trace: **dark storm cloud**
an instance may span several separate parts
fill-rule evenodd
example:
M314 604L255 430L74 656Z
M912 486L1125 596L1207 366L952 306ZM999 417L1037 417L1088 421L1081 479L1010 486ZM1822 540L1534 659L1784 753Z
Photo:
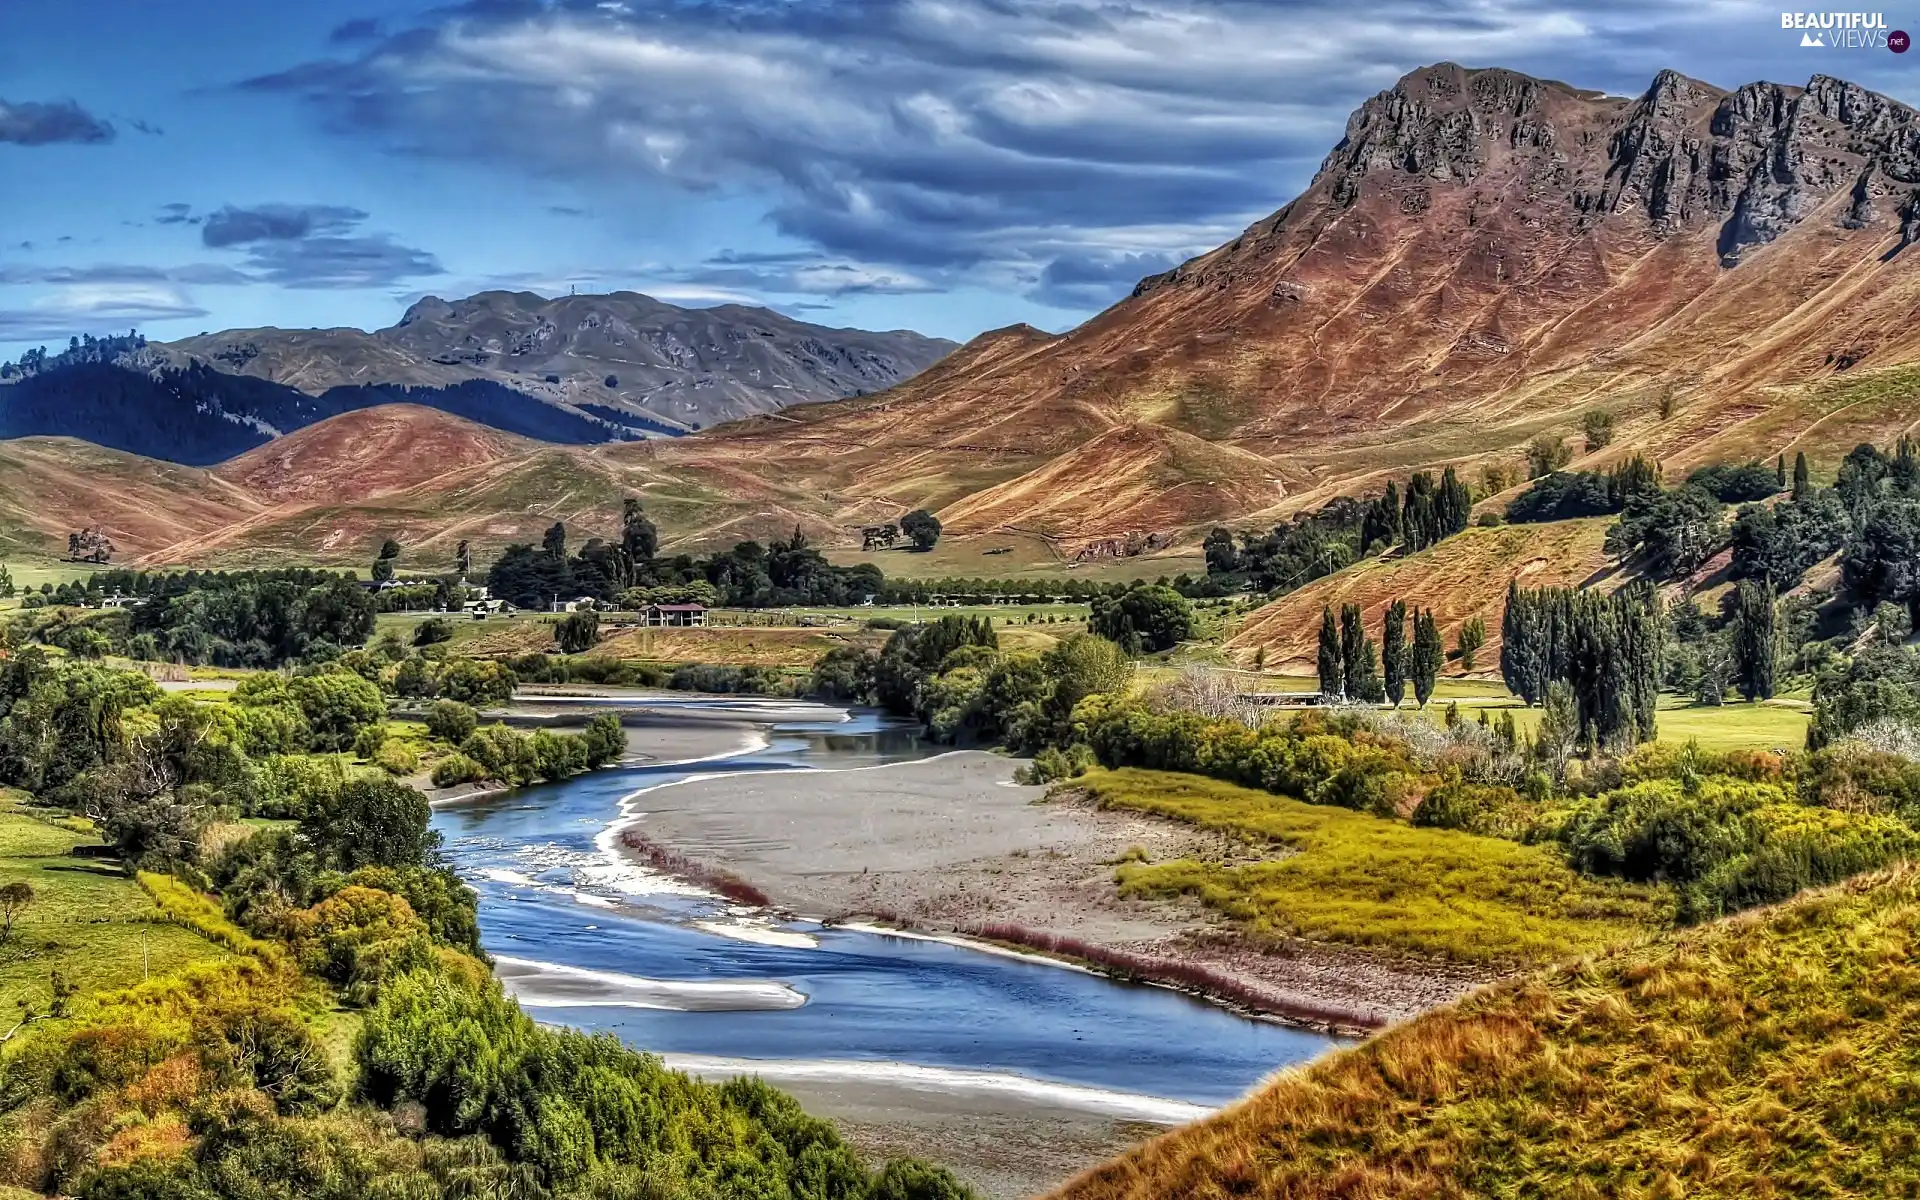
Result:
M267 204L248 208L226 206L209 215L202 228L202 241L207 247L220 248L266 241L294 241L317 235L339 234L348 230L369 216L363 211L343 206Z
M226 206L206 216L200 234L207 247L243 249L247 256L243 264L248 280L301 289L339 289L384 287L444 272L433 254L397 242L389 235L356 233L369 214L351 207L314 204L265 204L250 207Z
M116 134L112 125L86 111L73 101L12 103L0 98L0 142L28 146L110 142Z
M245 86L304 97L332 127L413 155L462 157L610 188L641 177L701 191L760 197L775 228L814 247L818 259L950 286L963 281L1020 290L1058 304L1121 293L1129 265L1158 266L1215 245L1299 192L1359 102L1416 66L1442 60L1508 66L1617 92L1638 93L1664 65L1733 85L1762 75L1835 69L1830 60L1796 59L1780 39L1777 8L1739 0L1679 7L1666 0L1625 0L1605 6L1543 0L1411 0L1367 5L1315 0L478 0L377 40L342 58L311 62Z

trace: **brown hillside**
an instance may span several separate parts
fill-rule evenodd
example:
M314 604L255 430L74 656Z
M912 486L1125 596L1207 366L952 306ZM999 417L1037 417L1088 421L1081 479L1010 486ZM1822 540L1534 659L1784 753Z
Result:
M213 474L268 502L349 503L417 486L425 472L468 472L511 457L525 457L544 448L540 443L489 429L439 411L412 405L389 405L348 413L287 435L216 467Z
M1498 671L1501 616L1507 584L1518 578L1525 587L1562 586L1605 582L1609 569L1602 545L1609 520L1602 518L1541 524L1469 529L1416 555L1368 559L1296 590L1252 613L1225 647L1230 658L1248 665L1262 648L1267 669L1312 674L1323 607L1359 604L1376 639L1387 604L1400 599L1411 608L1432 609L1450 653L1462 623L1477 615L1485 622L1489 639L1479 655L1476 672ZM1448 663L1449 674L1459 669L1456 661Z
M88 527L102 528L125 554L170 544L245 518L260 510L261 502L249 493L202 470L136 457L67 438L27 438L0 441L0 553L55 555L65 553L67 534Z
M1285 511L1392 470L1509 456L1538 431L1571 434L1579 413L1594 405L1615 410L1624 443L1642 443L1677 464L1805 447L1828 463L1856 439L1836 390L1920 359L1920 276L1908 244L1920 236L1920 126L1912 109L1839 80L1816 76L1805 89L1754 83L1731 93L1666 72L1638 99L1610 97L1508 72L1441 65L1415 72L1361 106L1306 193L1226 246L1140 285L1133 297L1059 339L999 331L960 351L938 369L874 398L817 407L796 420L760 420L657 449L662 461L696 470L727 464L803 485L846 511L870 502L934 504L959 533L1035 528L1070 541L1196 525L1243 504ZM1218 506L1133 482L1141 443L1155 427L1214 444L1239 488ZM1911 402L1920 384L1896 372L1893 402ZM1124 496L1100 488L1111 451ZM1658 401L1671 390L1675 412L1662 420Z

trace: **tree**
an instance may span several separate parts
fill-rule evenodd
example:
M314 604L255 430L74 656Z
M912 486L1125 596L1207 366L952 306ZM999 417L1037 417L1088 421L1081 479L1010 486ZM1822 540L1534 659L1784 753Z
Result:
M1478 651L1484 646L1486 639L1486 627L1483 618L1474 616L1463 623L1457 636L1457 652L1461 670L1465 672L1470 672L1475 669Z
M393 579L395 572L395 563L401 551L399 544L394 539L385 539L371 568L371 578L377 582L385 582Z
M1366 703L1377 704L1385 700L1385 692L1380 671L1379 657L1372 639L1364 638L1362 647L1359 674L1350 684L1354 698Z
M0 599L8 599L13 597L16 593L15 585L11 575L5 564L0 564Z
M1741 583L1737 592L1732 627L1732 653L1735 681L1743 696L1750 701L1771 699L1775 693L1779 648L1778 612L1775 594L1771 584L1749 582Z
M1319 635L1317 661L1321 700L1332 700L1345 696L1346 682L1340 637L1331 608L1323 605L1323 615Z
M412 639L413 645L421 647L447 642L451 640L454 634L454 627L451 621L443 617L429 617L414 628Z
M563 561L567 558L566 546L567 532L563 522L556 521L545 533L542 540L542 550L551 559Z
M472 575L472 560L469 542L465 539L461 539L458 544L456 552L456 568L460 579L463 583Z
M556 629L556 639L561 650L566 653L577 654L590 650L597 642L599 623L597 613L589 608L568 615L559 622Z
M1444 646L1431 610L1415 610L1415 628L1410 660L1410 675L1418 705L1424 708L1432 695L1444 658Z
M1397 708L1404 698L1407 683L1406 604L1401 600L1395 600L1388 605L1384 620L1382 648L1385 699Z
M623 501L622 520L621 548L631 566L647 562L654 558L658 551L658 530L644 512L640 500L634 497L628 497Z
M346 782L330 803L318 807L301 818L300 835L328 868L349 872L367 866L425 866L438 844L438 836L429 829L430 809L426 798L417 790L393 779L362 777Z
M428 710L425 721L429 735L458 747L478 726L478 716L474 709L466 704L449 700L438 700Z
M1777 457L1776 468L1776 491L1786 489L1788 482L1788 478L1786 464L1783 453Z
M1592 453L1604 448L1612 442L1614 434L1614 418L1611 413L1598 409L1592 409L1583 414L1582 423L1586 451Z
M1530 479L1540 478L1564 467L1571 461L1572 455L1564 440L1546 435L1541 435L1531 440L1526 449Z
M1673 578L1691 573L1727 543L1723 502L1701 487L1685 486L1670 492L1641 493L1629 498L1618 522L1607 531L1605 551L1622 559L1639 557L1651 578Z
M1794 465L1792 480L1792 500L1797 501L1805 499L1812 489L1809 464L1805 452L1797 452Z
M916 509L902 517L899 522L900 529L914 544L916 550L924 552L933 549L941 534L942 526L938 519L926 509Z
M1343 695L1349 699L1361 699L1358 693L1364 668L1365 633L1362 612L1358 604L1345 604L1341 610L1340 627L1340 651L1342 663L1342 676L1345 684Z
M0 918L4 923L0 928L0 941L10 939L15 920L35 899L34 890L28 882L14 881L0 887Z
M1537 751L1550 767L1556 783L1564 782L1568 763L1577 747L1580 731L1580 723L1573 691L1567 683L1556 680L1549 684L1545 692L1543 710L1536 741Z
M377 686L360 676L333 666L320 674L299 676L288 682L288 693L307 721L311 732L312 748L324 752L350 749L361 727L379 723L386 716L386 705Z
M1090 631L1114 642L1133 654L1164 651L1193 637L1192 604L1169 586L1154 585L1130 588L1119 596L1100 596L1093 599L1088 627Z
M1122 651L1113 643L1089 632L1065 637L1042 657L1045 674L1054 682L1048 706L1061 721L1070 716L1075 705L1090 695L1119 692L1126 687L1132 668Z

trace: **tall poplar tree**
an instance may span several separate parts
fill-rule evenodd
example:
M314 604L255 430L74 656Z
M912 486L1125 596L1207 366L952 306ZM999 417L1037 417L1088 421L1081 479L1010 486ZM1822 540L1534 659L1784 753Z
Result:
M1384 621L1382 648L1385 699L1397 708L1404 698L1407 680L1406 606L1404 601L1394 600L1387 608Z
M1804 451L1796 454L1793 472L1792 500L1798 501L1806 498L1811 491L1810 467Z
M1331 608L1323 606L1323 617L1319 634L1317 663L1322 701L1335 699L1345 694L1345 678L1339 636Z
M1430 609L1423 611L1416 609L1410 673L1417 703L1424 708L1432 695L1444 657L1444 645Z
M1771 699L1775 693L1778 664L1779 638L1776 597L1771 584L1748 581L1741 584L1737 594L1732 629L1732 642L1735 682L1742 695L1750 701Z
M1346 697L1359 700L1358 688L1364 668L1363 656L1366 638L1361 608L1355 604L1347 604L1342 607L1340 622L1340 646Z

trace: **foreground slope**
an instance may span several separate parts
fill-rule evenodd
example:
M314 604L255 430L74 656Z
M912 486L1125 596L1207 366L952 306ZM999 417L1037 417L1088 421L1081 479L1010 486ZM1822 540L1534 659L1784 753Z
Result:
M1301 1071L1288 1072L1242 1103L1095 1169L1054 1193L1061 1200L1359 1197L1886 1196L1913 1194L1920 1181L1920 1100L1912 1077L1911 1046L1920 1033L1920 974L1911 963L1920 938L1920 874L1907 866L1685 934L1617 950L1484 991Z
M1897 369L1920 360L1920 276L1910 244L1920 236L1920 120L1912 109L1849 83L1818 75L1803 88L1758 82L1730 92L1665 71L1637 98L1613 97L1507 71L1442 64L1415 72L1361 106L1304 194L1227 245L1140 285L1132 297L1061 338L1017 328L987 335L934 370L882 395L746 423L671 447L676 459L802 481L850 510L869 500L935 505L956 534L1019 529L1075 543L1235 518L1268 518L1426 466L1517 459L1519 447L1541 431L1572 436L1580 413L1593 406L1615 413L1618 442L1679 463L1801 449L1828 465L1859 440L1844 392L1858 377L1875 379L1910 406L1920 387ZM1216 492L1191 486L1192 440L1210 444L1230 476ZM1061 495L1060 474L1100 484Z

